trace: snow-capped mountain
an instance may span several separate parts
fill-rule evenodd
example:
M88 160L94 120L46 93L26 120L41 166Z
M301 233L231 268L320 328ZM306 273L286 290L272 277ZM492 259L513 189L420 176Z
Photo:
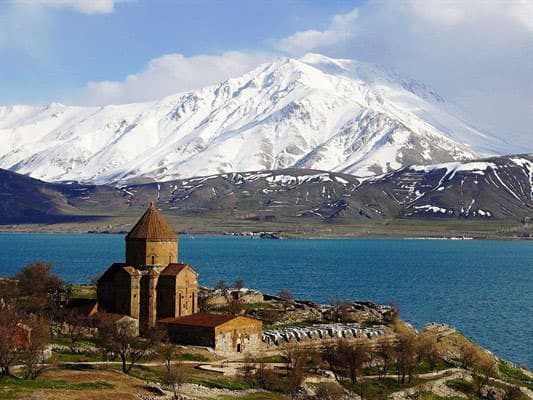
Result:
M411 164L429 164L477 158L482 154L503 154L511 152L505 143L480 132L447 111L451 109L443 99L420 82L404 80L368 64L352 60L337 60L311 53L297 60L285 58L263 65L240 77L198 90L169 96L160 101L99 107L73 107L55 103L44 107L28 106L0 106L0 167L47 181L72 180L99 183L113 183L150 178L158 181L235 171L268 170L294 167L337 171L363 176L380 174Z

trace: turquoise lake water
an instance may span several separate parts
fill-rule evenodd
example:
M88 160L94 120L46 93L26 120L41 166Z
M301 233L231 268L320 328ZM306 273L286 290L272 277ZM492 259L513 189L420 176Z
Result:
M213 285L220 279L230 282L243 277L247 286L274 294L281 288L289 288L296 297L327 303L331 298L367 300L379 303L398 303L402 318L419 327L430 321L447 322L501 357L533 367L533 304L533 242L503 241L459 241L383 239L297 240L253 240L242 237L212 236L198 236L193 239L182 236L180 240L179 259L196 267L200 275L200 284ZM106 269L109 263L124 260L124 239L123 235L0 234L0 275L10 276L27 263L38 260L53 262L55 272L69 282L87 282Z

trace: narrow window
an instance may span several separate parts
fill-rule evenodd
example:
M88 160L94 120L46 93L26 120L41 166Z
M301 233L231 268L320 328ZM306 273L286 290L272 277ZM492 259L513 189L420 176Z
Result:
M151 264L154 265L155 263L155 257L153 254L151 257Z
M169 255L169 264L172 263L172 255Z
M195 311L195 292L193 292L192 295L192 310L191 310L194 315Z

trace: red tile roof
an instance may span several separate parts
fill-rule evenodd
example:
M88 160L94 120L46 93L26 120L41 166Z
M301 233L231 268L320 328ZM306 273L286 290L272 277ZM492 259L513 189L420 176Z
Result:
M202 312L203 313L198 313L187 316L175 318L165 318L158 321L158 322L166 324L181 325L193 326L208 327L215 327L223 324L237 317L233 315L208 313Z
M183 270L188 267L190 267L194 272L194 268L192 268L189 264L183 263L171 263L161 271L160 275L167 275L174 276L178 274Z
M173 230L160 213L158 212L153 203L151 203L150 206L129 233L127 234L126 239L138 239L156 241L177 241L177 236Z

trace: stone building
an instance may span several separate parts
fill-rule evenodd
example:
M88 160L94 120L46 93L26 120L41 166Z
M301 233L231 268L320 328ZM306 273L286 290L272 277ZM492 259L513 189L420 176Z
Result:
M126 263L113 263L97 282L98 311L102 312L127 315L138 320L141 329L154 327L158 318L179 317L189 315L198 311L198 274L190 265L178 262L178 238L171 228L152 203L147 210L126 237Z
M178 237L152 203L147 210L126 237L126 258L125 263L113 263L97 281L97 295L98 311L93 318L104 324L108 320L126 321L130 323L130 318L138 322L138 329L142 332L158 323L168 330L171 340L176 343L211 347L222 352L252 352L260 349L262 345L262 322L246 317L198 312L198 275L194 268L187 264L178 261Z
M219 352L225 353L240 352L254 352L262 349L262 322L258 320L246 317L220 314L204 313L199 313L178 318L165 318L157 321L163 326L167 328L171 340L176 343L201 346L210 347Z

